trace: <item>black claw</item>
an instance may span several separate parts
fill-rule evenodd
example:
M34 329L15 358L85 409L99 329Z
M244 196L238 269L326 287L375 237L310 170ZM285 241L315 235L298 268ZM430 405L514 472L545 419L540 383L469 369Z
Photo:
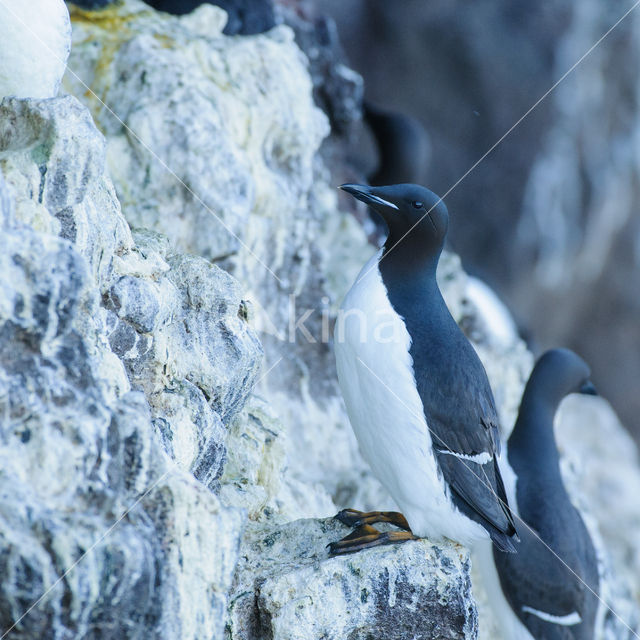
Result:
M334 516L334 520L335 519L348 526L358 526L362 524L361 520L359 516L353 516L353 509L344 509Z
M327 545L329 555L331 556L340 555L344 555L348 553L351 553L357 550L352 547L341 547L339 542L332 542Z

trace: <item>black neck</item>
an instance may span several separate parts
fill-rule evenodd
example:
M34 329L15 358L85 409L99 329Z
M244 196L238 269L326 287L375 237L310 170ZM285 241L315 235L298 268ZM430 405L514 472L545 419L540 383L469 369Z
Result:
M395 283L400 283L404 280L416 283L421 287L426 286L430 289L437 288L436 277L437 267L442 248L434 248L427 246L421 241L410 234L404 237L397 237L391 232L384 245L380 263L380 271Z
M508 457L511 465L518 476L525 474L535 478L537 484L548 486L556 490L560 478L559 457L555 440L553 428L554 418L559 402L536 393L536 389L527 385L521 404L517 421L508 442Z
M451 315L439 289L436 278L436 272L439 253L428 255L423 251L412 251L412 243L405 245L404 241L394 249L385 251L379 261L379 269L392 307L403 319L412 338L412 349L426 349L424 341L427 336L431 336L429 353L436 358L437 349L448 343L447 340L457 340L458 326ZM425 356L425 353L416 354L412 352L414 359ZM434 338L438 336L439 347L435 347Z

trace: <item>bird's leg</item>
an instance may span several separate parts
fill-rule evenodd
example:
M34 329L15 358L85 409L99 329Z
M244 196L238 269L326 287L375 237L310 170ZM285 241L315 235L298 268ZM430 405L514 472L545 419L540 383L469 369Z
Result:
M365 549L388 544L394 544L417 539L412 533L405 531L396 531L380 532L371 526L366 524L358 527L350 534L339 541L330 543L327 547L329 548L329 554L333 556L357 552Z
M346 525L357 527L363 525L369 525L381 522L386 522L394 525L406 531L411 532L410 527L405 517L400 512L382 512L378 511L368 512L363 512L352 509L344 509L333 517Z

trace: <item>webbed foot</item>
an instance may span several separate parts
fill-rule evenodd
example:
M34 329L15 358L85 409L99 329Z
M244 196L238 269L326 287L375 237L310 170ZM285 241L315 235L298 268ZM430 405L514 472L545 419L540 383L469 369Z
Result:
M417 539L410 531L396 531L380 532L368 524L359 526L350 534L337 542L333 542L327 545L329 549L329 555L333 556L357 552L365 549L388 544L394 544Z

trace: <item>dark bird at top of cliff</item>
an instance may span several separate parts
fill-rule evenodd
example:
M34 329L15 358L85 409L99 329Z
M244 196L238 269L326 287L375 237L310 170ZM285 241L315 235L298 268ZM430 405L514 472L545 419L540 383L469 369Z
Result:
M228 21L223 31L224 35L252 35L262 33L274 27L276 23L274 11L273 0L143 0L150 6L157 10L176 15L184 15L190 13L195 9L203 4L212 4L220 7L228 13ZM101 9L112 3L114 0L75 0L68 3L87 9Z
M183 15L191 12L202 4L209 3L220 7L228 13L228 21L224 29L223 33L227 35L252 35L262 33L274 27L275 23L274 9L272 0L145 0L146 3L158 10L177 15Z
M378 165L374 173L367 177L371 186L377 186L404 183L421 183L425 180L431 152L429 137L424 127L417 119L397 111L384 110L368 101L363 102L363 117L374 136L379 155Z
M105 7L113 2L113 0L67 0L67 4L75 5L81 8L88 9L100 9Z
M446 538L471 546L476 540L491 538L500 549L511 551L516 535L498 465L499 445L499 420L487 374L477 354L449 311L437 285L436 270L447 233L449 216L444 202L428 189L411 183L379 187L348 184L340 188L373 208L390 230L384 247L366 264L342 303L334 343L339 381L349 417L365 459L401 509L413 534L435 540ZM356 544L352 538L332 546L341 552Z
M507 604L535 640L592 640L598 604L598 565L593 543L580 515L571 502L562 480L553 428L554 415L562 399L570 393L595 394L588 365L576 354L566 349L555 349L546 352L537 362L525 388L516 424L507 444L507 458L516 476L515 505L520 518L529 526L519 526L520 542L516 544L517 554L504 554L494 549L494 558L502 592L489 594L496 607L496 598Z
M183 15L189 13L201 5L207 3L219 6L228 13L228 21L223 31L225 35L252 35L262 33L274 27L275 23L274 9L272 0L145 0L146 3L158 10L177 15Z
M400 112L385 110L366 100L363 103L363 119L373 135L378 153L378 160L376 168L368 177L369 185L376 186L406 183L421 183L425 180L431 152L429 137L424 127L418 120ZM378 237L384 235L385 230L377 215L372 214L371 218L376 227Z

